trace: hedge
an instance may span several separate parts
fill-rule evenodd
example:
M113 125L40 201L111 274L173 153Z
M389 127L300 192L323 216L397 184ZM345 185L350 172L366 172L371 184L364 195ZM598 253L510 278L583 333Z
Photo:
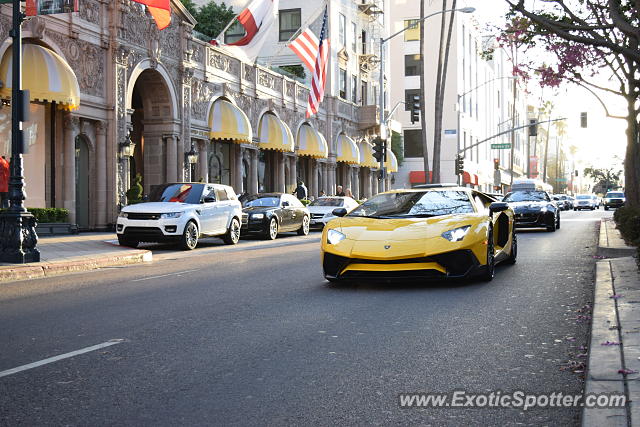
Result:
M69 213L67 209L57 208L27 208L28 211L34 215L38 223L67 223ZM6 211L6 209L2 209L0 212Z
M614 213L614 220L616 221L617 227L620 231L623 238L629 243L637 247L639 256L640 258L640 209L626 206L617 209Z

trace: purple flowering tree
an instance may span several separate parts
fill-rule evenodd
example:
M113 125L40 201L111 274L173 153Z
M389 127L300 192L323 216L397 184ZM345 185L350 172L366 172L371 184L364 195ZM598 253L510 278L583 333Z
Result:
M627 121L627 147L624 165L627 203L631 206L640 207L640 0L583 0L579 1L559 0L534 1L529 0L505 0L510 7L507 22L498 39L499 44L517 43L527 50L544 49L553 60L549 63L538 63L528 55L529 62L514 63L514 72L526 79L534 72L542 85L554 87L567 82L576 84L588 90L599 100L609 117L620 118ZM612 115L597 93L608 92L624 97L628 113L623 117ZM614 84L608 87L597 84L595 76L605 68L614 79Z

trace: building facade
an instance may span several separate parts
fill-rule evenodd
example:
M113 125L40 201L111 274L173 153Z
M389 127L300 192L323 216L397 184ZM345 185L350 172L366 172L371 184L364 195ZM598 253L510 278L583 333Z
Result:
M455 167L456 154L464 156L464 170L460 179L462 184L486 191L504 191L511 181L511 170L516 178L524 173L526 128L490 139L494 135L526 123L526 96L522 85L513 78L508 51L498 48L489 56L485 54L491 47L478 28L471 15L457 12L454 18L444 96L441 149L441 182L458 183ZM410 120L411 99L420 93L420 32L418 26L391 40L390 62L397 65L391 69L391 106L404 102L404 108L399 108L395 118L403 124L404 162L395 179L395 188L409 187L425 182L424 153L420 121L412 124ZM425 101L428 157L433 170L433 133L435 118L435 91L440 40L441 14L425 20ZM394 0L390 9L392 33L419 21L420 15L419 3ZM441 10L441 3L425 3L425 16ZM513 149L492 149L490 144L513 144ZM513 156L513 169L510 163Z
M196 22L179 1L172 1L172 23L160 32L142 5L129 1L83 0L80 13L32 17L23 24L23 43L32 45L45 55L55 55L63 70L66 66L71 72L58 71L57 78L74 78L77 86L68 90L68 97L76 91L80 101L77 109L70 111L64 103L65 93L55 95L53 89L36 99L32 90L31 121L26 123L29 152L24 155L27 207L63 207L69 210L70 220L82 229L105 229L115 222L120 207L127 203L126 192L139 174L146 195L153 185L174 181L209 181L232 185L237 193L254 193L260 191L293 191L297 179L304 179L313 197L322 191L331 195L339 183L350 184L357 197L370 197L378 189L375 167L362 127L364 112L362 106L339 97L327 96L317 117L305 118L309 88L305 84L258 65L245 63L194 37L193 28ZM5 38L1 45L0 58L10 49L11 5L1 5L0 28ZM25 56L24 69L39 69L32 81L24 80L24 89L36 85L38 77L56 75L56 69L40 66ZM0 109L0 129L6 134L11 114L5 102ZM10 156L10 147L5 143L0 154Z

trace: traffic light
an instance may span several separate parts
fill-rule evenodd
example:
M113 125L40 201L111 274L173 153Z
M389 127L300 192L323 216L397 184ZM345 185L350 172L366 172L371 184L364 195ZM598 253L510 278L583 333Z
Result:
M536 119L530 119L529 122L529 137L532 137L537 136L537 129L538 123Z
M464 157L460 155L457 155L455 161L455 173L456 175L460 175L463 173L464 169Z
M500 159L498 158L494 158L494 170L499 170L500 168Z
M373 152L374 150L373 156L378 162L382 162L386 161L386 141L380 138L376 138L374 141Z
M581 124L581 128L587 128L587 112L581 112L580 117Z
M420 121L420 113L421 107L420 96L415 94L412 98L410 111L411 109L411 123L413 124Z

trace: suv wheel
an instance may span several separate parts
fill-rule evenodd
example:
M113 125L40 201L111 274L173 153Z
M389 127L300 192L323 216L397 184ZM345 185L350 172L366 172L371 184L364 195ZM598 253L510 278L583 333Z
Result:
M240 236L240 225L237 219L233 218L227 232L223 237L224 243L228 245L234 245L238 243Z
M197 245L199 236L199 232L197 226L193 221L189 221L186 225L180 242L181 246L184 250L193 250Z

